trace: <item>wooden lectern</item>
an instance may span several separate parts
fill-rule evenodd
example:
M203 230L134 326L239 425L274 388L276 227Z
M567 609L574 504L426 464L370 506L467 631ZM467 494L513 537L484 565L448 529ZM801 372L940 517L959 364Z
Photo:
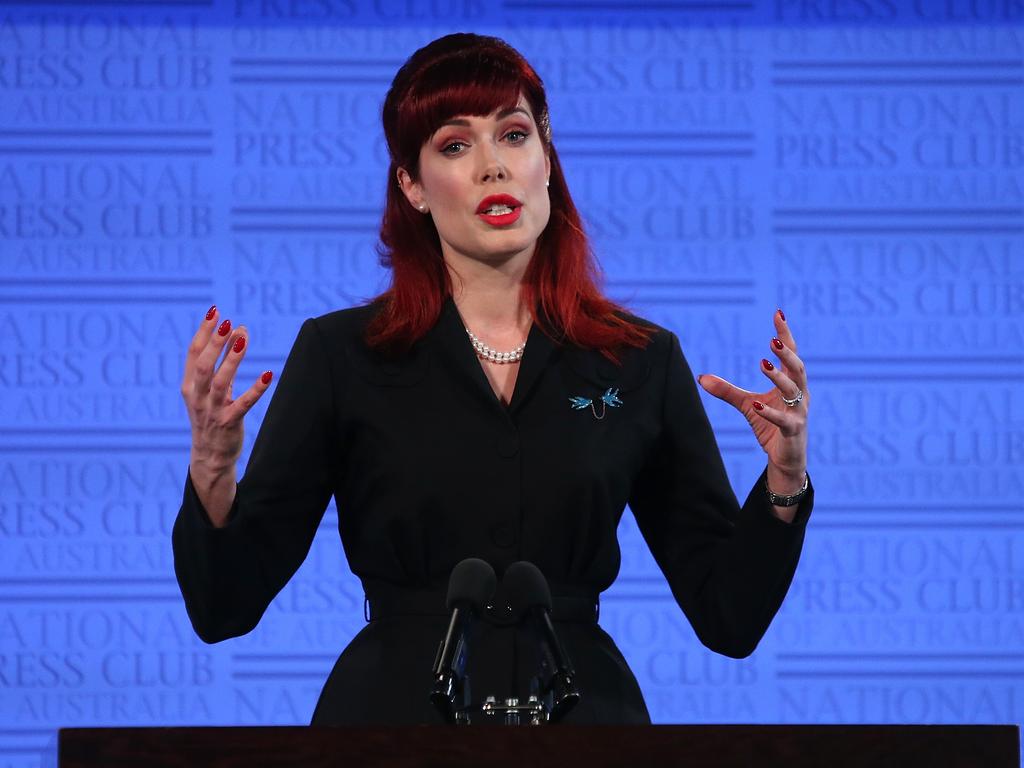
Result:
M516 726L479 725L471 726L342 727L64 728L58 734L58 765L62 768L249 766L350 766L357 768L396 766L451 768L536 768L542 766L581 768L677 766L812 768L868 767L873 768L1020 768L1019 728L1013 725L928 726L878 725L784 725Z

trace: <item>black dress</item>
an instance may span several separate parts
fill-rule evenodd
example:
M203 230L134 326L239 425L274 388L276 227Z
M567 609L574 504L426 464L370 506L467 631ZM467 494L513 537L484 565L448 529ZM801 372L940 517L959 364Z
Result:
M797 565L814 491L805 496L791 525L774 517L759 477L741 508L731 488L694 379L674 334L660 328L646 349L629 350L618 368L596 352L556 344L533 325L509 406L496 399L467 336L457 309L449 298L436 326L401 360L387 360L371 353L361 341L372 307L346 309L303 322L252 450L227 526L214 529L186 476L184 499L173 529L174 568L197 635L209 643L248 633L303 561L332 493L337 501L340 537L352 570L372 600L415 607L371 620L342 652L322 691L313 719L314 724L425 723L440 721L428 700L432 661L447 623L442 602L450 571L464 557L490 561L499 576L516 560L530 560L546 575L555 597L591 601L612 584L621 564L616 529L626 504L700 641L716 652L739 658L752 653L781 604ZM567 720L594 723L641 723L650 721L639 687L614 642L591 617L569 616L555 624L575 667L583 698ZM474 697L526 694L534 663L521 628L484 624L473 646L469 670ZM601 395L617 389L620 407L603 406ZM592 399L595 408L572 409L574 396Z

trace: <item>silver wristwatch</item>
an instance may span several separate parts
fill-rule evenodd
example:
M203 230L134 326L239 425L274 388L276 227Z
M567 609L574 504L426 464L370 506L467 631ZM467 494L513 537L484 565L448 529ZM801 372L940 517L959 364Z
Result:
M805 479L803 485L799 491L792 495L778 495L772 492L768 486L767 475L765 477L765 488L771 504L776 506L787 507L797 505L807 492L809 487L809 474L805 472Z

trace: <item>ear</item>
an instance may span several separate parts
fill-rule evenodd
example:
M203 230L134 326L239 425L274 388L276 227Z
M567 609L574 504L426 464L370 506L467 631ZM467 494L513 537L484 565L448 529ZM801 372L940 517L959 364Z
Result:
M424 212L425 204L423 199L422 188L418 182L413 181L409 173L404 168L400 167L397 171L398 184L409 203L417 210Z
M549 153L545 153L545 160L546 178L550 181L551 171L551 162Z

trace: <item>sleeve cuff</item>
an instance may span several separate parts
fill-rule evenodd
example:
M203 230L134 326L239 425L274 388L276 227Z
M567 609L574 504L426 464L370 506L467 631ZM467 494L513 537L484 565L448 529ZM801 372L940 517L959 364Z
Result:
M192 524L197 527L211 531L227 531L238 527L238 499L237 492L229 512L226 525L218 528L212 524L209 515L198 496L192 481L190 469L186 472L186 478L183 496L183 507Z

